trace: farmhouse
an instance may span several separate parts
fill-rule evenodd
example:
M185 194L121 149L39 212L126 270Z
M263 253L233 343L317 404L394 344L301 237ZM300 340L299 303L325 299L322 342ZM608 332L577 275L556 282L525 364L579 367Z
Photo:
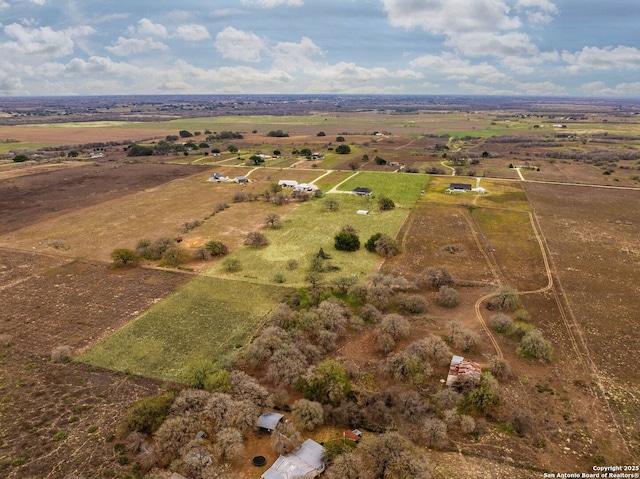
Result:
M324 460L325 448L311 439L307 439L305 442L289 454L285 455L279 457L270 468L261 475L261 479L288 479L301 478L310 479L320 474L325 469Z
M361 196L368 196L372 194L372 190L368 188L364 187L356 187L352 192L353 194Z
M302 183L300 184L299 184L294 187L294 191L299 192L312 192L316 190L318 186L310 184Z
M459 377L466 376L472 377L479 379L481 375L481 368L479 364L469 360L465 360L464 357L454 355L451 360L450 367L446 382L446 386L450 387L457 381Z
M218 173L213 173L208 180L210 182L225 182L229 180L230 179L226 176L222 174Z
M282 419L284 417L283 414L272 412L266 412L259 416L257 425L260 431L272 433L274 431L278 424Z
M324 155L318 152L313 152L311 156L312 159L323 159L324 157Z
M279 186L284 187L289 187L293 188L297 186L298 184L298 182L294 180L279 180L278 183Z

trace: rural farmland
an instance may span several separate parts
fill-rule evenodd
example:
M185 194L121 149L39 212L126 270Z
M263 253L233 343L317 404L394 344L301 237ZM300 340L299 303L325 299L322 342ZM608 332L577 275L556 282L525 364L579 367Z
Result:
M7 478L182 477L260 477L278 457L309 437L329 450L325 475L338 478L349 459L358 462L387 438L413 458L405 464L410 477L541 477L545 473L587 473L597 466L634 465L640 462L640 319L640 116L615 109L596 109L586 101L566 100L498 107L376 110L376 98L363 97L356 107L333 111L329 100L314 110L276 116L238 104L235 115L160 120L150 101L145 119L59 122L3 118L0 151L0 475ZM258 415L278 410L287 420L271 435L255 430ZM476 376L459 374L453 388L444 385L456 355L478 368ZM362 441L345 446L343 431L362 431ZM265 456L266 466L252 466L253 456Z

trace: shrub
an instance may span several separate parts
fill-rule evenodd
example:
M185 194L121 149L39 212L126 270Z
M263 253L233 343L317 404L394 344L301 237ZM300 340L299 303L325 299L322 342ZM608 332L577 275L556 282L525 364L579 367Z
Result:
M537 329L530 329L523 337L517 350L517 353L520 357L532 359L538 359L542 361L549 362L553 359L553 349L550 342L544 338L541 331Z
M175 243L174 239L166 237L160 237L152 243L147 239L143 239L139 240L136 246L136 252L142 258L150 260L157 260L161 259L166 250L173 246Z
M311 401L304 399L300 399L293 403L292 408L292 414L297 421L301 430L312 430L324 423L324 412L322 406L319 402Z
M176 267L187 262L190 258L189 253L184 249L176 246L172 246L163 253L160 264L161 266Z
M175 397L173 393L166 393L162 395L144 398L136 402L130 407L125 416L123 426L126 432L131 432L135 431L146 434L153 434L163 423L169 413Z
M378 200L378 205L379 209L384 211L391 210L395 208L395 204L393 200L390 198L383 196L381 196Z
M509 310L518 309L520 306L520 300L517 293L513 288L507 287L501 287L495 296L491 297L486 304L486 308L490 310L501 310L505 309Z
M487 367L494 377L501 379L505 379L511 376L511 369L510 365L506 359L501 358L497 357L494 357L489 360Z
M125 268L137 266L139 263L141 258L135 251L128 249L124 248L120 248L114 250L110 255L112 261L111 266L114 268Z
M181 229L183 233L186 233L202 225L202 220L198 219L194 219L183 223L183 224Z
M214 207L214 214L223 211L229 207L227 203L223 202L218 202Z
M348 154L352 151L351 150L349 146L345 144L342 144L337 147L336 146L335 152L339 154Z
M13 161L16 162L23 162L28 161L29 158L24 154L18 154L13 157Z
M51 353L51 361L57 363L66 363L70 361L72 356L72 351L71 347L67 345L62 345L64 346L59 346L54 348Z
M452 287L455 286L455 280L450 271L445 267L429 267L425 272L425 280L428 285L434 288L438 289L443 286L448 286Z
M395 256L400 253L400 247L394 239L387 235L383 234L380 238L375 241L374 247L374 251L379 255L386 258Z
M344 251L357 251L360 247L360 240L357 234L352 232L344 231L340 231L334 238L335 242L334 246L337 250Z
M247 235L243 243L248 246L259 247L268 246L269 242L265 235L259 232L255 231L247 234Z
M442 305L442 306L451 308L457 306L460 301L459 295L455 289L446 285L440 287L436 297L438 304Z
M241 269L241 264L239 260L234 258L226 258L223 262L223 268L225 272L232 273L239 272Z
M389 334L394 340L394 341L409 334L410 323L406 318L398 314L388 314L382 318L376 329L380 332Z
M375 252L375 242L383 236L383 234L379 232L374 234L365 242L364 246L367 251L371 252Z
M227 246L223 243L219 241L212 240L204 244L205 248L211 256L222 256L227 254L228 250Z
M503 333L507 331L512 326L513 322L512 318L508 315L501 313L496 314L489 317L487 322L490 327L498 332Z
M427 311L428 303L426 299L422 296L418 294L399 294L397 298L398 304L398 310L405 313L412 314L421 314Z

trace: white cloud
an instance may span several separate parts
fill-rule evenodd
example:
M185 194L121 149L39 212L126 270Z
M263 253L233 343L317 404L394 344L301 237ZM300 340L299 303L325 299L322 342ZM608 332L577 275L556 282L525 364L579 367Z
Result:
M507 82L511 81L510 77L499 71L496 67L485 62L473 65L470 61L449 53L445 53L441 55L425 55L411 61L410 66L416 68L425 68L432 71L446 75L449 80L459 81L468 79L472 77L481 82L486 83L494 83Z
M0 11L7 9L10 6L6 1L0 0Z
M324 56L323 50L307 37L303 37L299 43L285 42L281 42L275 45L270 53L274 59L274 67L288 71L300 70L305 71L309 71L315 68L315 63L310 59L313 57Z
M128 63L120 62L115 62L107 57L92 56L87 60L79 58L74 58L65 65L63 70L65 74L80 74L84 75L91 74L104 74L112 76L129 77L135 77L140 73L140 69Z
M242 0L242 3L246 5L263 7L264 8L272 8L280 5L297 6L303 6L303 0Z
M394 26L407 29L420 28L432 34L444 36L446 45L467 56L491 56L501 58L524 55L537 55L538 49L527 34L519 31L523 24L517 13L524 13L529 16L530 21L541 22L547 20L558 11L554 4L547 0L520 0L514 10L503 0L383 0L384 8L390 22Z
M55 57L61 57L72 53L75 45L74 39L92 34L96 31L93 28L86 26L75 27L64 30L56 31L49 27L32 28L14 23L4 27L4 33L9 37L16 40L0 44L0 48L6 52L29 55L43 55Z
M165 38L169 35L166 28L163 24L154 23L150 20L146 18L142 18L142 19L138 21L138 26L135 28L131 27L132 33L136 34L142 37L156 37Z
M129 39L120 36L113 46L109 46L105 47L106 50L118 56L127 56L140 54L155 50L168 50L168 46L161 42L156 41L151 38L142 39L136 38L129 38Z
M581 85L581 89L585 94L595 96L633 96L637 97L640 96L640 82L621 83L612 88L606 86L606 84L602 81L596 81Z
M230 27L227 27L217 34L215 42L216 49L225 58L241 61L250 62L256 62L260 61L261 53L266 50L266 45L259 37L252 32L247 32Z
M217 9L212 12L213 17L225 17L238 15L246 13L243 10L235 8L227 8L225 9Z
M550 23L556 14L560 13L558 7L553 3L548 0L519 0L516 6L516 11L523 12L527 15L529 22L536 24Z
M188 41L201 41L206 40L211 38L209 33L205 26L196 24L187 24L185 25L181 25L177 28L174 36Z
M594 47L584 47L582 50L572 54L566 51L562 52L562 60L566 62L570 65L567 69L571 72L575 73L584 70L592 69L595 70L609 70L617 68L640 68L640 51L635 47L619 46L602 48Z

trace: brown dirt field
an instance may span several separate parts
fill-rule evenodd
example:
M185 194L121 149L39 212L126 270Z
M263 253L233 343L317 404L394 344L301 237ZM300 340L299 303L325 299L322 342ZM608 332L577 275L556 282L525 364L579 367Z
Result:
M0 180L0 209L3 213L3 220L0 224L0 234L4 234L49 218L58 218L68 212L74 211L121 197L125 195L151 188L170 181L198 173L202 168L189 166L154 164L118 164L103 163L45 172L40 172L20 177Z
M432 204L423 197L418 201L399 232L398 239L402 246L402 250L409 253L385 260L383 271L404 276L413 279L419 279L425 269L431 266L446 266L453 272L459 282L477 282L486 283L491 281L490 271L486 268L483 257L474 241L467 219L468 213L464 207ZM455 254L444 249L448 246L454 246Z
M22 350L19 344L7 346L3 343L0 348L0 476L7 479L29 479L62 478L73 473L87 478L106 477L118 477L131 472L132 465L119 465L120 454L113 448L116 442L111 440L129 405L140 398L159 393L158 384L152 380L122 375L107 371L95 370L76 363L62 364L51 363L49 357Z
M4 318L0 326L0 334L9 334L16 347L41 355L49 355L54 347L68 345L78 352L121 327L189 279L189 275L147 269L113 270L105 264L84 262L5 250L0 250L0 262L4 286L0 300L0 309Z

